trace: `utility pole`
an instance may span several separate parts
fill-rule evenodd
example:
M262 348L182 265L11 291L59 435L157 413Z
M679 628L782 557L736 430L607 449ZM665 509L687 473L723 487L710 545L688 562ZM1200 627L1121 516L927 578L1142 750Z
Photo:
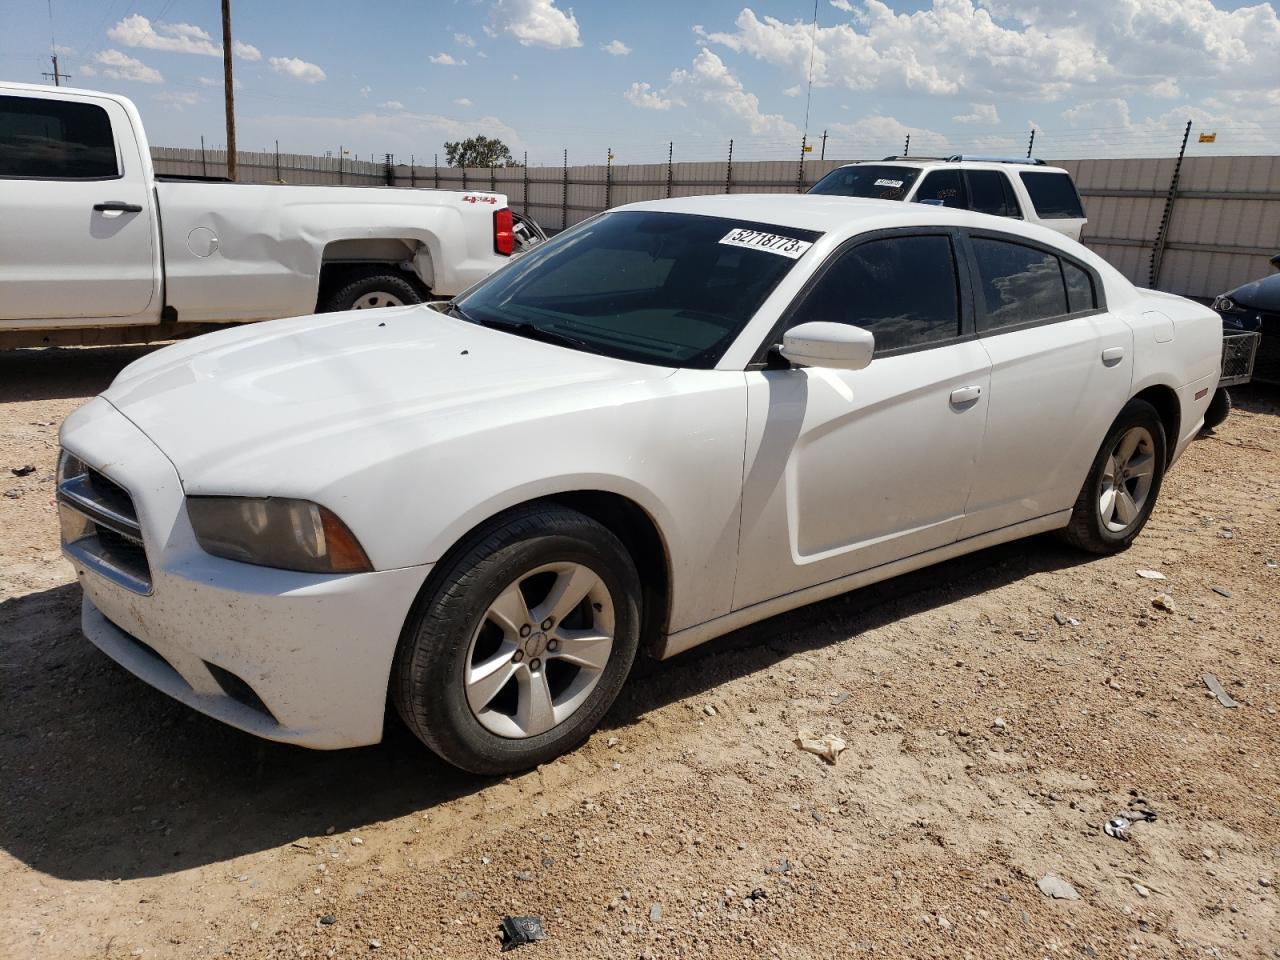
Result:
M1035 137L1036 130L1033 126L1030 133L1026 157L1029 159L1031 158Z
M824 129L822 136L820 158L820 160L825 160L825 148L828 136L828 132Z
M60 79L71 79L70 75L59 72L58 57L54 53L51 57L53 70L51 72L43 72L42 77L51 78L56 86L60 86Z
M232 46L230 11L230 0L221 0L223 51L225 111L227 146L227 177L232 181L237 180L237 165L233 81Z
M903 157L909 156L910 134L907 134L905 140L903 152Z

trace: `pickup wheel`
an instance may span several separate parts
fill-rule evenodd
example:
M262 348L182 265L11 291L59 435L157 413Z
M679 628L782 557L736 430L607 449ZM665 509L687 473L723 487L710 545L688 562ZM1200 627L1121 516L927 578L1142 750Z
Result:
M374 266L345 272L337 281L335 287L322 297L319 306L320 312L331 312L399 306L424 302L423 293L410 277L392 267Z
M1127 403L1112 426L1097 455L1074 507L1069 525L1061 532L1062 538L1072 545L1095 554L1113 554L1128 548L1146 523L1159 495L1167 461L1166 437L1161 419L1153 406L1136 398Z
M557 505L541 504L515 509L480 528L447 559L418 600L401 637L392 673L392 698L401 718L426 745L449 763L476 774L508 774L542 764L579 745L591 733L616 698L630 670L639 644L641 587L630 553L613 533L582 513Z

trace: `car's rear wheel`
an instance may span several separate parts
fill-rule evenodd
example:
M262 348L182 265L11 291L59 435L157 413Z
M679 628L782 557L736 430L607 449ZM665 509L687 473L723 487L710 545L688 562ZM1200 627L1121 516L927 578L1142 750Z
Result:
M424 298L421 290L409 276L389 266L375 266L366 268L356 268L343 275L333 288L322 297L319 307L321 312L332 312L400 306L421 303Z
M510 773L543 763L578 745L591 733L617 696L633 662L639 640L640 583L632 558L615 535L583 514L557 505L538 505L512 511L481 529L447 559L417 604L401 638L391 690L397 710L413 732L445 760L468 771L486 774Z
M1166 440L1163 424L1154 407L1144 401L1134 399L1124 407L1101 446L1074 507L1069 525L1062 531L1063 538L1076 547L1100 554L1110 554L1126 549L1144 526L1158 498L1167 461Z

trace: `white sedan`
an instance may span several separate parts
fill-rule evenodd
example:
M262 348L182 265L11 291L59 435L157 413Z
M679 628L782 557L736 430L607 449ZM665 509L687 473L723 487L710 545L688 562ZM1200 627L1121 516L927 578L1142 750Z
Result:
M658 201L617 208L564 233L445 304L301 317L211 334L140 358L63 426L59 486L63 547L84 585L83 628L90 640L133 673L196 709L256 735L322 749L378 742L388 704L441 757L472 772L503 773L542 763L583 741L613 703L640 648L664 658L745 624L972 550L1049 530L1097 554L1125 549L1148 520L1167 470L1197 433L1220 372L1221 321L1208 307L1135 287L1085 247L1040 227L937 207L822 196L732 195Z

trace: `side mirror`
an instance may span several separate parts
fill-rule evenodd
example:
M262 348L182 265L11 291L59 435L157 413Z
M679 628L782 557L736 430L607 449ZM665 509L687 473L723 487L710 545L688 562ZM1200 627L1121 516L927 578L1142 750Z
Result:
M786 331L780 353L794 365L853 370L863 369L870 364L874 350L874 334L860 327L840 323L816 321L801 324Z

